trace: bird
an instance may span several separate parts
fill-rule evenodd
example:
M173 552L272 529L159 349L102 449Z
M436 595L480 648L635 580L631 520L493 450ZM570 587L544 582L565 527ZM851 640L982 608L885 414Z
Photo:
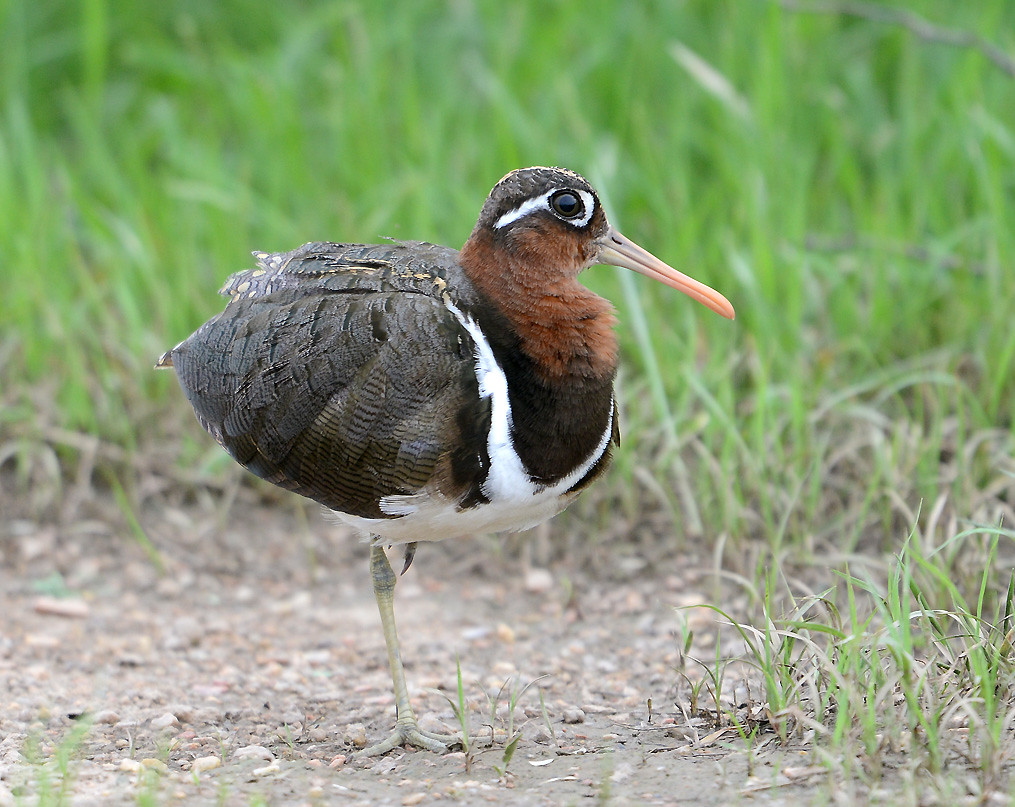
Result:
M460 250L419 241L366 244L313 242L286 253L253 252L257 267L230 275L220 293L229 298L222 311L161 357L155 367L172 368L201 425L238 463L261 478L319 503L369 541L371 580L383 630L395 698L395 727L390 735L359 753L371 757L405 745L441 754L456 744L456 736L421 729L410 703L393 615L396 578L384 548L404 547L403 575L410 566L418 543L532 527L560 512L603 473L620 438L614 383L619 361L613 306L578 282L578 274L595 263L623 267L653 278L733 320L734 308L722 294L666 264L610 226L598 194L582 175L564 168L534 167L512 171L498 181L483 204L473 230Z

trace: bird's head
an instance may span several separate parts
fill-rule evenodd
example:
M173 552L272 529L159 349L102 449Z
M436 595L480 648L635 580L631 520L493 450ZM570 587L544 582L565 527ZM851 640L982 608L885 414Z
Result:
M688 295L723 316L732 319L734 308L720 293L674 269L624 236L610 225L596 191L584 177L570 170L560 168L534 167L511 171L495 185L482 208L476 226L462 250L462 264L474 277L485 275L488 282L490 272L508 271L512 283L551 288L558 281L570 281L590 265L598 263L628 268L657 280Z

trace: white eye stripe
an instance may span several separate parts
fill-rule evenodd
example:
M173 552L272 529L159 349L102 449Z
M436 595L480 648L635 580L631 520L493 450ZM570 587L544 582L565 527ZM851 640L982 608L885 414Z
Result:
M549 209L549 199L550 193L541 196L528 199L516 208L502 215L497 221L494 226L495 229L500 229L538 209Z
M514 209L502 215L494 224L494 229L500 229L524 217L537 210L543 209L552 211L549 199L561 189L554 189L541 196L530 198ZM576 227L584 227L590 220L595 208L595 200L590 192L583 190L575 190L584 205L584 215L578 219L569 219L557 216L562 220Z

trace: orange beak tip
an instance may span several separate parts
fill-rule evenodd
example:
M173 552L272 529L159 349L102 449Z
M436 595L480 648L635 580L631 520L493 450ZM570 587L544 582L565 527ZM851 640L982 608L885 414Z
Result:
M656 280L689 296L724 317L731 320L735 319L735 311L732 305L722 294L702 283L674 269L617 231L611 228L600 241L599 262L629 269Z

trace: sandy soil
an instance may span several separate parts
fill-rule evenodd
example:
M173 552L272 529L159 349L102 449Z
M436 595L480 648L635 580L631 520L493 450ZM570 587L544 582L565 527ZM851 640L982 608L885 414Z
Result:
M718 804L826 800L835 788L803 750L783 747L764 735L749 754L733 730L718 730L710 719L688 714L687 688L678 674L683 620L689 620L698 658L716 658L715 642L726 643L710 611L674 609L715 597L714 582L695 557L674 554L650 565L634 554L602 547L598 563L536 565L491 539L422 547L396 593L396 609L411 695L425 725L459 726L449 702L457 696L456 660L460 660L473 749L440 756L405 749L362 762L352 752L385 736L393 723L393 696L367 570L367 548L320 518L316 510L288 503L266 507L247 491L224 515L219 504L153 505L140 519L165 565L160 572L119 517L80 518L63 526L46 525L46 518L6 518L0 526L0 805L42 803L46 793L63 793L75 805L168 804L422 804L440 801L468 804ZM503 732L515 728L523 735L507 763ZM480 742L492 725L501 735L491 748ZM753 695L743 683L736 697L749 706ZM719 653L736 654L735 636ZM61 779L60 755L72 757ZM87 724L87 733L75 744L74 731Z

